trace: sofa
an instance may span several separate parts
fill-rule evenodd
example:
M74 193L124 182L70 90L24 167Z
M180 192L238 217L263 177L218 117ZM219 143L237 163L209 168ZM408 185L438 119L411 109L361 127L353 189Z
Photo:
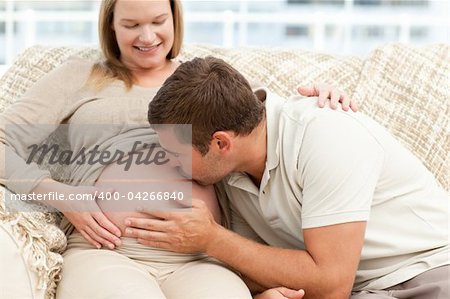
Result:
M349 94L358 104L361 112L367 114L383 125L402 143L414 153L435 176L440 185L450 193L450 45L436 44L420 48L399 44L387 44L375 49L364 58L350 56L344 57L300 49L250 48L229 49L211 45L189 44L184 47L179 60L188 60L196 56L213 55L229 62L247 77L257 81L284 96L295 94L297 84L307 85L320 81L335 85ZM13 208L5 206L4 198L6 190L0 186L0 298L54 298L63 263L61 253L65 250L66 238L58 226L62 214L48 211L40 204L19 203L20 207ZM72 56L96 59L101 56L96 48L41 47L35 46L23 52L0 80L0 113L17 99L42 76ZM57 180L64 181L65 170L51 165L46 165ZM347 134L336 130L335 134Z

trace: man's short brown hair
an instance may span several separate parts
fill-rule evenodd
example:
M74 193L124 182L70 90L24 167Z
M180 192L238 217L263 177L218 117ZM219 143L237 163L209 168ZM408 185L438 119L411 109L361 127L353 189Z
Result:
M264 118L264 104L256 98L247 80L236 70L224 61L213 57L197 58L180 65L173 75L168 78L149 105L148 120L156 130L159 124L192 124L192 143L204 156L208 151L212 136L217 131L232 131L238 135L248 135ZM190 142L191 135L183 137L181 132L177 132L178 140Z

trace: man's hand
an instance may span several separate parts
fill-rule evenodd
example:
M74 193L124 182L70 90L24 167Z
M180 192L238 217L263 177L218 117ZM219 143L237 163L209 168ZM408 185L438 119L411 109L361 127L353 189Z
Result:
M272 288L265 291L255 296L254 295L254 299L301 299L303 298L305 294L304 290L300 289L301 290L294 290L283 287L278 287L276 288Z
M153 247L163 248L175 252L185 253L202 252L206 252L208 247L214 242L215 232L220 226L215 221L210 211L206 205L202 200L192 199L192 208L186 208L186 212L163 212L140 210L143 212L156 219L142 218L126 218L125 223L126 227L125 236L130 237L135 237L139 243Z

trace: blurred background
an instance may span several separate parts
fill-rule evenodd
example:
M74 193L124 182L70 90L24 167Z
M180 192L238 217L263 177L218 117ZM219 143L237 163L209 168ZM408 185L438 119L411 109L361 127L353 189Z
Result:
M366 56L377 46L389 42L401 42L417 46L434 43L450 43L450 0L239 0L183 0L185 16L185 43L209 43L229 47L249 47L256 46L300 48L312 49L333 54ZM56 46L97 46L97 19L100 0L75 1L63 0L56 1L52 0L31 1L23 0L0 0L0 75L4 72L18 54L26 48L36 44Z

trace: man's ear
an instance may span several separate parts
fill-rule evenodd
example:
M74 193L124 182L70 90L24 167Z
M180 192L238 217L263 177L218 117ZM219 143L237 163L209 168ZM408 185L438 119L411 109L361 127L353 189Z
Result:
M235 135L233 132L227 131L218 131L213 134L212 139L210 146L210 149L215 150L213 151L222 155L226 155L233 149L234 143Z

